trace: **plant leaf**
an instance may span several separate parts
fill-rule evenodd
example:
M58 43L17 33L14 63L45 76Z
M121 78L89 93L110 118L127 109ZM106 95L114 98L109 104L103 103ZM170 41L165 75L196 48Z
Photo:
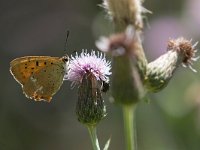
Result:
M110 144L111 138L109 138L104 147L103 150L108 150Z

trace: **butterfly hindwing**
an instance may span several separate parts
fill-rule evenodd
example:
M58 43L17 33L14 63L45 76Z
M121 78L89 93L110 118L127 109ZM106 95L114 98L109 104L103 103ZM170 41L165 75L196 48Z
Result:
M34 73L24 85L23 88L23 90L27 97L40 101L41 100L45 100L50 101L52 97L59 89L62 84L64 75L65 74L64 63L59 62L61 63L57 64L56 63L54 64L46 66L48 67L43 68L36 73Z

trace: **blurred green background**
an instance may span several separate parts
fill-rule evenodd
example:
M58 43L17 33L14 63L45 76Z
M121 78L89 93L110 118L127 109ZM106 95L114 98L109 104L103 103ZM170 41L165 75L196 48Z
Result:
M74 0L0 0L0 81L1 85L0 90L0 150L88 150L92 149L90 140L86 128L77 121L75 113L75 106L77 98L76 89L71 90L69 82L64 82L60 90L53 98L52 103L39 102L35 102L28 99L23 95L20 85L15 81L9 72L9 63L13 58L29 55L37 55L60 56L64 54L66 30L70 29L70 35L67 47L67 53L72 55L74 51L81 52L82 49L97 49L94 43L100 35L108 35L111 31L112 26L105 16L105 12L97 5L102 2L99 0L80 1ZM188 69L180 67L167 87L162 91L158 93L150 95L151 103L140 102L137 110L136 119L137 120L138 150L200 150L200 68L199 61L193 66L199 72L195 73ZM166 44L168 39L183 36L194 41L200 41L200 0L170 0L166 1L154 0L144 2L144 7L154 12L145 18L145 27L143 37L143 41L146 54L149 62L155 59L166 51ZM124 150L123 126L121 109L109 102L109 92L105 96L108 115L98 126L98 134L101 146L105 144L106 140L112 136L110 150Z

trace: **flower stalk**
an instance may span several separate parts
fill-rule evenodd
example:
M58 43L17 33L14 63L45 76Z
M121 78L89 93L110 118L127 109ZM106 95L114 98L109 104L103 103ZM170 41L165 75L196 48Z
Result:
M90 137L92 142L93 150L100 150L100 148L97 136L96 130L96 126L90 125L87 126Z
M123 113L124 123L124 127L126 142L126 149L129 150L136 150L137 148L137 142L135 130L136 132L136 130L134 122L135 116L135 107L131 105L132 106L126 105L124 106L123 107Z

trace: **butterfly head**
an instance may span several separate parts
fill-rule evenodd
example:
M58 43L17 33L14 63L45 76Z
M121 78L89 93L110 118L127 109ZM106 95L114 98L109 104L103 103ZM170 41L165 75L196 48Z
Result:
M63 62L67 63L69 60L69 56L67 54L62 57Z

